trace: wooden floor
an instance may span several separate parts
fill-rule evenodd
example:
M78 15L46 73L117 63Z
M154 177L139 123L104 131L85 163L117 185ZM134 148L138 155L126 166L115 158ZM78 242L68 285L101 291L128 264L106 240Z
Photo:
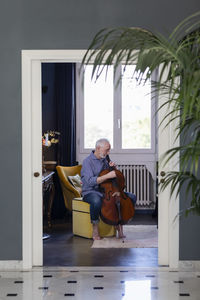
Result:
M76 236L73 236L70 215L67 221L60 221L53 225L53 229L49 232L50 236L49 238L43 241L43 248L44 266L118 266L153 267L158 266L158 248L135 248L105 249L91 248L93 242L92 240ZM138 224L151 225L156 224L157 220L150 215L146 214L140 215L141 214L136 214L131 224ZM43 231L46 231L45 226Z

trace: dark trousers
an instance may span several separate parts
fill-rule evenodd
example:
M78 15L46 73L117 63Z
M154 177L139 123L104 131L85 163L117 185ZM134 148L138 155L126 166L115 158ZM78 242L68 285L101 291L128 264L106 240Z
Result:
M102 196L99 195L95 193L91 192L83 197L83 201L84 201L90 204L90 213L91 223L96 224L99 222L99 218L101 210L102 200ZM131 193L125 192L126 195L131 199L134 206L135 206L136 200L136 195Z

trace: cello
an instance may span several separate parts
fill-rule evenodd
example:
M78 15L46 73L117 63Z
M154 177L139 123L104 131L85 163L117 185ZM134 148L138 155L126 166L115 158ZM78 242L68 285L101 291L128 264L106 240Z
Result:
M109 167L109 168L101 171L99 176L102 176L114 170L116 174L116 178L109 179L100 184L100 187L104 195L102 201L101 214L101 218L106 224L115 225L122 225L127 223L134 215L135 211L134 206L131 200L124 192L125 184L125 180L122 172L118 170L114 167ZM110 160L109 156L107 156L108 163L109 165Z

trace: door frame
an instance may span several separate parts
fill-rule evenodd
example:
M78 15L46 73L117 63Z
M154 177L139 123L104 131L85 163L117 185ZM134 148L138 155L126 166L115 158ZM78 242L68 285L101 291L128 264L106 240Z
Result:
M42 145L41 141L42 123L41 105L42 101L41 92L41 65L45 62L50 62L54 63L59 62L80 63L86 51L87 50L22 50L21 54L22 62L22 208L22 221L23 239L22 252L23 269L30 269L34 266L43 266L43 252L42 231L43 227L42 204ZM162 202L159 198L158 237L158 262L160 266L168 266L171 268L178 268L179 256L179 221L174 221L174 217L179 214L179 199L167 201L163 201L163 197L169 199L169 190L161 194ZM169 125L166 130L165 138L168 137L165 145L170 148L174 146L173 135L174 129ZM40 172L40 177L34 177L34 172Z

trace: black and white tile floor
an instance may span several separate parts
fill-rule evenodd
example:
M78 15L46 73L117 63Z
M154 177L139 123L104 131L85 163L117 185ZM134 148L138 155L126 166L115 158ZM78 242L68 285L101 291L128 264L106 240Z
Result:
M42 268L37 268L27 272L11 271L0 271L0 300L8 299L33 300L52 299L50 300L70 299L91 300L89 299L100 300L116 300L120 299L127 300L172 300L183 299L200 300L200 272L180 271L171 271L166 268L126 268L118 267L114 268L98 267L65 267L44 267Z

